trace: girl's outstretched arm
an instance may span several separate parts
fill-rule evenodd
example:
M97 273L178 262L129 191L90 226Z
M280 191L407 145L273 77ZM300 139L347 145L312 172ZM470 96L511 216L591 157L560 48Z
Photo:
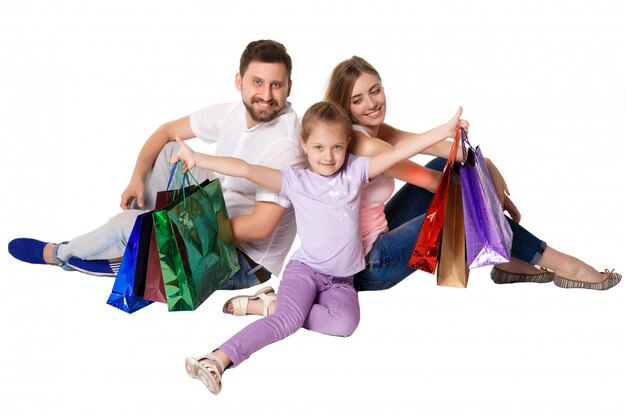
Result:
M377 176L399 162L415 155L437 143L455 135L457 126L459 126L462 109L460 106L458 111L449 122L426 132L398 142L390 149L371 158L369 174L370 178Z
M182 161L185 170L189 170L196 166L205 169L225 175L235 177L244 178L254 183L262 186L274 192L281 192L282 176L280 170L275 169L259 165L250 164L243 160L236 158L209 155L193 151L188 145L178 138L176 138L178 145L178 150L176 154L172 156L170 163L175 163L178 161Z

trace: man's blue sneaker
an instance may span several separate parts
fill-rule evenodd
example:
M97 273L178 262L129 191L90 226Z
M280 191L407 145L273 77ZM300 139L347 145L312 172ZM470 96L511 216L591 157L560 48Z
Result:
M107 260L84 260L76 257L72 257L67 260L67 265L72 269L86 274L98 276L110 276L115 277L119 268L120 262L110 262Z
M8 243L8 252L15 258L21 261L33 264L48 264L45 261L43 256L44 248L48 243L34 239L26 238L17 238Z

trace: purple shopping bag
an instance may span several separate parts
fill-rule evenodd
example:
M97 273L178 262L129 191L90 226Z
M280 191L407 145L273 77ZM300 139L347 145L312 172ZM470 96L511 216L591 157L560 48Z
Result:
M461 170L462 195L464 214L467 263L469 268L491 265L508 262L510 257L513 233L506 219L485 162L479 147L473 148L469 143L465 130L461 129L461 136L464 150L468 154Z

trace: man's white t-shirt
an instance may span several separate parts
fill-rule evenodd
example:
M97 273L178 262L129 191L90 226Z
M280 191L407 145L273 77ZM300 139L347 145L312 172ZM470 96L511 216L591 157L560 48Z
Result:
M287 167L305 167L304 155L299 143L301 131L301 124L295 112L288 103L275 119L268 122L262 122L251 128L246 128L246 110L242 101L214 105L190 114L191 128L197 137L207 143L216 145L216 155L240 158L250 163L279 169ZM272 234L267 240L257 240L239 244L238 247L252 259L276 276L280 273L286 256L291 248L296 232L295 216L289 201L275 193L244 179L217 174L221 184L229 216L233 217L250 214L253 210L256 201L274 202L288 209Z

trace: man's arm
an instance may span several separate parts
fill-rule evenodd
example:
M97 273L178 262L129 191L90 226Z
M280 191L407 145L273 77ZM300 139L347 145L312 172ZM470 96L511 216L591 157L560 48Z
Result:
M278 204L271 202L257 201L251 214L234 217L230 219L234 237L237 243L243 243L253 240L260 240L269 238L280 221L286 209Z
M185 117L172 121L166 123L161 126L148 138L140 151L129 183L121 196L120 207L125 210L130 209L132 201L136 198L138 207L143 207L144 201L144 185L145 178L163 147L170 141L174 141L176 137L186 140L195 137L190 125L190 115Z

